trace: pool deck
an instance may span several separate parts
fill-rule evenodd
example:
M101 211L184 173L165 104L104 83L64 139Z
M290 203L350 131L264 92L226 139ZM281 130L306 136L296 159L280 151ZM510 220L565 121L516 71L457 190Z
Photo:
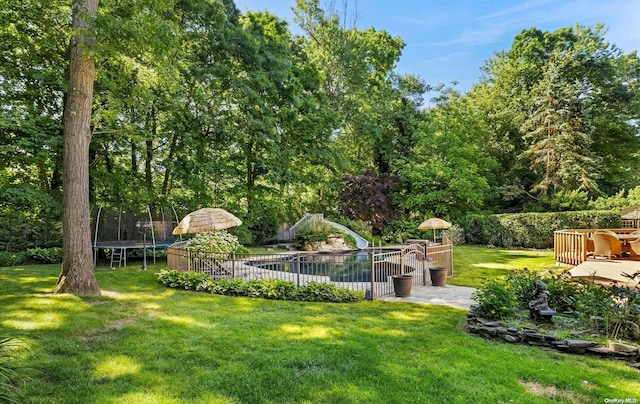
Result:
M393 294L381 298L379 300L397 302L405 302L421 304L425 304L444 305L461 309L468 310L476 302L471 299L471 294L476 290L475 288L449 285L442 287L437 287L429 285L425 286L417 286L413 285L410 297L397 297Z

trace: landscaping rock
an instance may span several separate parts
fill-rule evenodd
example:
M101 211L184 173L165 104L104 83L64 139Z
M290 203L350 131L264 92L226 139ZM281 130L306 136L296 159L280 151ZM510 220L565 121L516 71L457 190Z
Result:
M494 337L497 336L497 328L493 327L481 326L479 329L480 333L486 336L490 336Z
M615 343L610 343L609 348L617 352L636 354L638 353L638 348L634 346L629 345L620 343L617 343L613 342Z
M537 332L525 331L524 333L524 337L525 341L530 342L541 342L545 341L545 335Z
M503 322L499 321L494 321L483 319L479 319L479 320L484 326L491 327L502 327L504 326Z
M611 349L604 347L591 347L587 349L588 352L596 354L602 357L613 357L615 353L615 351Z
M539 347L545 349L575 354L590 354L597 355L603 358L617 359L627 361L630 367L640 370L640 351L636 346L619 343L612 343L607 347L600 345L596 342L576 339L562 340L553 335L541 333L537 330L529 328L519 329L515 327L504 327L502 322L478 318L468 314L468 323L467 330L471 333L478 334L486 338L499 338L505 342L514 343L521 343Z
M513 335L507 334L506 335L502 335L501 338L506 341L512 343L520 342L521 340L521 338Z
M502 336L506 335L508 332L507 328L503 327L497 327L496 329L497 335Z
M594 347L598 345L598 343L590 341L579 340L575 340L571 339L566 341L566 344L571 348L585 348Z
M532 346L545 347L550 345L548 343L544 341L531 340L526 342L528 343L527 344Z

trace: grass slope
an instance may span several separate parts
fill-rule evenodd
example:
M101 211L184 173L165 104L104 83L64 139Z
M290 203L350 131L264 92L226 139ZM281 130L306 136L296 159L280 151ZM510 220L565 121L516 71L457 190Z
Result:
M60 266L37 266L0 269L0 325L18 335L26 344L20 364L28 378L22 381L24 403L445 403L488 403L603 402L607 398L640 398L640 374L620 362L548 352L536 348L492 342L462 332L466 312L447 307L383 302L364 302L356 304L302 303L218 296L168 289L158 284L153 274L162 268L151 266L147 272L132 269L96 271L103 296L51 295Z
M565 267L557 267L553 256L553 252L549 250L534 250L530 249L512 250L500 249L477 246L455 246L453 259L454 265L454 277L448 279L448 283L460 286L479 287L488 280L503 277L510 271L516 269L521 270L525 268L536 271L548 270L559 273L569 268Z

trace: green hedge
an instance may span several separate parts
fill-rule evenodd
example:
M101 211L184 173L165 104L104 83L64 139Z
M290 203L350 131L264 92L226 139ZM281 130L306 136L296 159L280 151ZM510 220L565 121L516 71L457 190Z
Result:
M16 252L10 252L0 251L0 267L6 267L22 265L39 264L52 264L61 263L63 258L63 250L59 247L53 247L49 248L39 248L27 249L26 251Z
M356 302L364 299L364 293L360 291L355 291L325 283L309 282L306 286L296 287L293 282L276 279L265 279L244 281L240 278L212 280L206 273L186 272L171 270L163 270L156 275L160 283L168 287L224 295L254 297L278 300L288 300L341 303L346 302Z
M536 213L481 215L468 215L459 223L464 230L466 244L476 245L490 245L498 247L553 248L553 234L555 230L570 229L620 228L621 224L620 211L614 211L592 210L587 211Z

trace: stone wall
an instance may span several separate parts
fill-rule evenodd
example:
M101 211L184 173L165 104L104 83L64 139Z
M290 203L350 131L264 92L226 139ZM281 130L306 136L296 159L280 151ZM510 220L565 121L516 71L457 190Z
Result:
M596 355L602 358L609 358L627 361L630 366L640 370L640 353L637 347L630 345L618 343L612 343L605 347L595 342L575 339L563 340L549 334L542 333L538 330L526 328L521 329L514 327L505 327L501 321L494 321L477 317L471 309L467 316L467 324L466 328L468 332L487 338L501 340L505 342L532 345L567 353Z

